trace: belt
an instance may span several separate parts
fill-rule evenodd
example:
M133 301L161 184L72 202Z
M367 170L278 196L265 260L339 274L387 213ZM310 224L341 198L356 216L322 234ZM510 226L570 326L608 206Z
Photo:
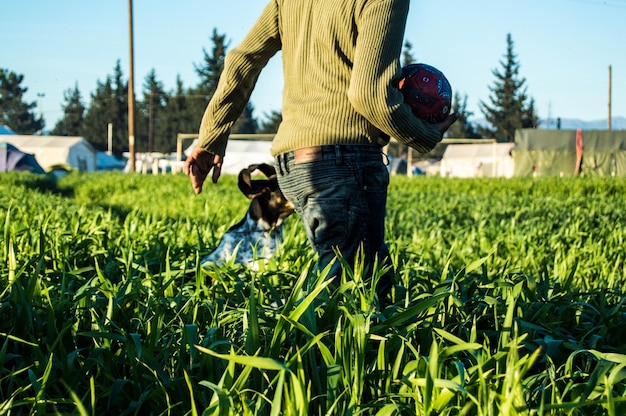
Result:
M382 154L382 149L376 145L343 145L339 144L335 145L325 145L300 148L276 155L276 161L278 169L281 175L289 171L288 163L292 161L295 165L324 160L326 156L335 156L338 164L341 164L344 156L353 155L357 155L366 160L373 160L376 158L386 159L386 155ZM388 165L388 158L384 164Z
M309 162L319 161L324 159L324 154L333 154L339 156L345 154L350 154L354 153L366 155L367 154L378 156L382 154L382 149L375 145L326 145L322 146L314 146L295 149L291 152L286 153L293 153L293 160L294 164L311 163Z

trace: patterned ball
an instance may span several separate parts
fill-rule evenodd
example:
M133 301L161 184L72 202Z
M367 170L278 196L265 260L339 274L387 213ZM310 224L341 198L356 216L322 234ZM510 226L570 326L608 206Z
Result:
M447 79L443 73L435 67L425 64L408 64L402 68L403 77L398 83L398 87L404 97L404 102L408 104L412 109L414 115L431 123L437 123L442 121L450 114L452 98L452 89Z

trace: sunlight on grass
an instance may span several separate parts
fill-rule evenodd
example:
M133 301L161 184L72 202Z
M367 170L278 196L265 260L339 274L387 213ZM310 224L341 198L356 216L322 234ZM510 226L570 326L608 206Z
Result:
M110 174L72 174L53 185L31 175L7 174L0 184L0 223L2 227L0 275L0 414L319 415L331 414L416 415L621 415L626 413L626 271L626 214L623 208L626 182L623 178L493 179L392 178L388 210L387 235L396 271L396 283L383 309L361 264L346 268L337 288L329 284L326 270L318 270L297 216L286 220L284 243L276 255L256 271L235 263L201 269L198 260L216 247L223 232L243 215L248 206L231 177L197 197L191 193L187 177Z

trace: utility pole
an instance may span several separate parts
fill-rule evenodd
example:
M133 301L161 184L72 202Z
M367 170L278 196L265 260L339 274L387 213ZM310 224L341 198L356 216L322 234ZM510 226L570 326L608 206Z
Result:
M128 122L129 144L129 162L130 172L135 172L135 105L134 82L134 62L133 39L133 9L132 0L128 0L129 13L128 11L129 19L129 66L128 99Z
M153 150L153 133L154 135L153 126L153 116L154 94L154 86L152 85L150 86L149 107L149 112L148 135L148 151L150 154Z
M114 154L113 153L113 144L112 146L113 140L113 125L112 123L108 123L107 130L107 137L108 141L107 152L110 155Z
M611 85L612 71L611 65L609 65L609 118L608 116L609 123L608 128L610 132L611 130L611 88L612 90Z
M39 119L42 120L43 120L43 97L45 97L45 94L43 93L37 93L38 100L39 114ZM43 133L43 129L40 129L38 133L40 135L44 134Z
M546 122L546 129L550 129L551 123L552 122L551 117L552 116L551 109L551 101L549 101L548 104L548 110Z

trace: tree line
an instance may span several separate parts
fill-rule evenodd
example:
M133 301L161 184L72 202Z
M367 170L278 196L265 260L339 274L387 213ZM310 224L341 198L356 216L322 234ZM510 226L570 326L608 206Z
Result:
M229 45L225 36L214 29L210 39L212 46L209 52L204 47L202 63L193 65L200 81L194 86L186 87L178 76L174 90L167 91L153 68L145 77L136 101L135 150L139 152L154 151L167 153L175 151L177 134L197 132L205 108L215 91L224 65L224 59ZM495 80L491 88L488 102L480 102L479 107L489 126L477 126L469 120L473 114L467 108L468 97L456 91L453 100L453 110L461 115L460 119L447 133L447 137L464 138L494 138L500 141L513 141L515 129L537 127L538 121L533 99L527 94L526 82L519 72L520 65L514 50L512 36L507 34L507 48L499 69L492 70ZM103 81L98 80L95 91L90 94L88 107L84 103L84 99L77 85L64 91L63 116L48 133L52 135L71 136L82 136L99 150L108 150L108 125L112 124L112 150L117 156L128 150L128 84L118 60L113 69L113 73ZM40 134L46 126L43 116L36 114L36 102L28 103L23 98L28 89L22 86L24 76L5 69L0 69L0 106L1 122L20 134ZM265 121L261 122L254 116L254 105L250 102L232 129L232 133L275 133L282 119L281 111L272 111L265 115ZM406 42L403 54L403 64L415 62L410 42Z

